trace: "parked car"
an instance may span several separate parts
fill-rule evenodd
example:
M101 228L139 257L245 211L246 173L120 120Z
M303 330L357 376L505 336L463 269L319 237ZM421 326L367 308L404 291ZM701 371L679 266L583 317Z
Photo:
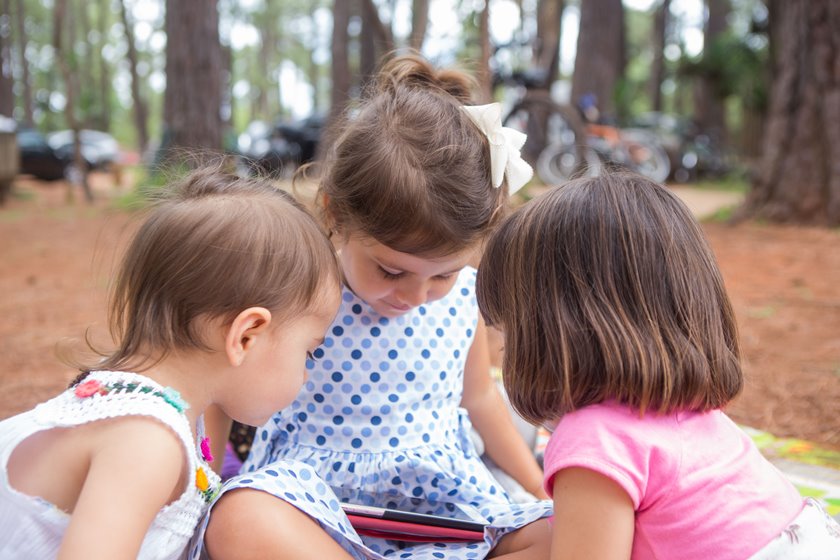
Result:
M82 155L89 169L106 170L119 160L120 152L118 143L110 134L101 131L86 129L79 130ZM51 147L58 152L68 152L72 160L73 146L73 130L63 130L48 134L47 140Z
M20 157L19 173L34 175L38 180L53 181L63 179L72 161L72 151L56 151L48 142L46 136L36 129L23 127L17 129L17 141Z
M237 147L245 173L252 174L257 173L285 177L290 176L299 165L312 161L316 155L318 143L325 123L325 115L315 114L303 119L291 122L279 122L273 125L260 120L251 122L237 139Z

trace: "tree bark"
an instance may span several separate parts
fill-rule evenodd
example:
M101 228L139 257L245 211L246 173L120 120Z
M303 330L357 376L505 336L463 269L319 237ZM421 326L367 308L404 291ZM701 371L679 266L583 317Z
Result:
M137 69L138 59L135 45L133 21L129 15L125 0L120 0L120 13L127 45L127 52L131 81L131 91L133 103L133 112L139 148L141 153L145 152L148 145L148 124L146 104L140 89L141 84Z
M661 87L665 77L664 51L668 24L668 18L671 0L662 0L654 15L654 21L652 43L651 47L652 49L653 59L651 64L649 85L651 105L652 110L658 112L662 112L663 102Z
M840 119L840 47L836 39L840 34L840 4L833 0L787 0L771 3L771 38L775 63L763 154L750 191L739 217L758 217L774 221L837 226L840 222L840 127L836 126Z
M166 72L167 84L164 99L164 121L170 156L175 153L171 150L184 148L195 151L219 151L222 146L221 120L222 70L222 57L218 26L217 0L193 0L186 2L179 0L167 0L165 24L167 38L166 61Z
M546 83L548 87L556 80L559 69L561 29L562 17L565 6L564 0L540 0L537 7L537 43L534 55L536 67L544 70L546 74Z
M717 82L720 78L707 72L697 78L694 89L695 119L701 129L713 135L720 141L726 141L726 131L724 99L716 92L720 89ZM708 54L713 47L715 42L727 29L727 17L731 11L730 0L706 0L707 16L704 31L704 52L703 57L708 59Z
M10 0L3 0L3 8L0 14L0 115L12 118L14 109L13 73L12 71L13 65L11 49L11 19Z
M381 21L377 7L373 0L361 0L362 13L364 19L372 24L375 38L382 51L387 52L394 50L395 44L393 34L390 28Z
M109 65L104 55L105 48L108 44L107 36L110 22L110 0L101 0L98 6L97 15L97 27L100 37L98 58L99 64L98 82L99 92L99 97L101 104L98 113L98 127L102 130L110 130L111 122L111 87L110 70Z
M17 0L16 6L17 26L17 36L19 63L22 70L21 74L23 107L23 122L31 127L34 123L33 112L33 99L29 71L28 65L25 57L25 53L27 45L27 35L25 27L25 16L23 0Z
M425 38L428 25L428 16L429 4L428 0L413 0L412 5L412 27L409 39L409 47L417 51L421 51Z
M330 107L327 122L317 147L316 160L322 160L330 148L335 136L336 124L340 122L348 101L352 82L352 78L349 65L348 46L349 39L348 26L351 14L350 2L346 0L334 0L333 13L333 25L331 51L332 58L331 63L331 90Z
M479 31L480 57L477 70L478 92L478 101L481 103L488 103L492 100L493 94L492 75L489 64L491 53L489 25L489 16L490 2L488 0L479 14Z
M53 37L53 47L55 51L55 58L60 68L65 85L66 102L65 107L65 117L68 127L73 131L74 165L87 202L93 202L93 195L88 180L87 168L81 152L81 144L79 136L80 125L75 112L75 106L77 91L77 76L76 69L71 67L68 59L67 52L63 45L62 25L70 20L67 11L67 0L57 0L54 6ZM77 177L69 177L68 200L73 200L72 182Z
M615 93L619 80L624 75L625 61L625 53L624 14L622 0L581 0L580 15L580 25L572 86L572 102L577 104L583 95L595 94L601 115L610 118L615 117L616 107Z

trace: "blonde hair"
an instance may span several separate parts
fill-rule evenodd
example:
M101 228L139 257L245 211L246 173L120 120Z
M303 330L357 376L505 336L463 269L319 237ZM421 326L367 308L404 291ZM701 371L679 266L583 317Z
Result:
M696 220L673 192L640 176L620 173L576 180L552 190L513 213L489 240L477 277L477 301L487 321L504 329L504 382L515 410L534 423L541 423L582 407L612 399L642 411L707 410L723 406L738 394L743 384L737 326L715 259Z

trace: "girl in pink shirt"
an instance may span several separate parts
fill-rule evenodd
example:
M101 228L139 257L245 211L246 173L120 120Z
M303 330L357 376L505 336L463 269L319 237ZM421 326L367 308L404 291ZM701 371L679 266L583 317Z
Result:
M514 213L490 240L477 277L478 304L487 321L505 331L504 382L515 410L534 423L555 426L545 457L545 489L553 498L555 508L551 560L575 558L715 560L770 559L840 559L840 526L813 501L801 499L795 488L759 452L747 436L720 410L740 392L743 384L737 327L718 267L698 224L677 197L663 187L637 175L621 173L580 179L552 190Z

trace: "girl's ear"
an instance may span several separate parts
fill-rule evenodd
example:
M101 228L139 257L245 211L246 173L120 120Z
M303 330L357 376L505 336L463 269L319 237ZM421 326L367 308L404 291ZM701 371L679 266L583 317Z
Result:
M259 336L266 333L270 325L272 318L271 312L264 307L251 307L239 313L230 324L225 341L225 352L229 363L233 366L238 366L242 364L247 354L254 346Z

